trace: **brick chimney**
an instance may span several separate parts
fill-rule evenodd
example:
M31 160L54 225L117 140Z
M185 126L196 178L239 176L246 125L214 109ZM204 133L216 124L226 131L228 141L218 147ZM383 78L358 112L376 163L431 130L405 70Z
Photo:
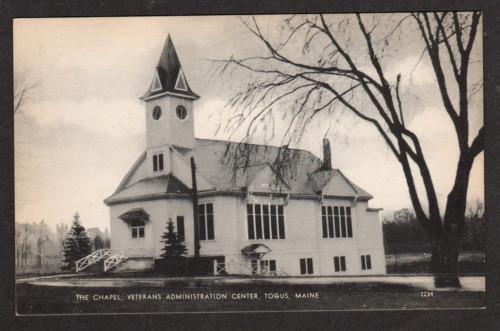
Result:
M326 138L324 138L323 141L323 160L321 169L324 170L331 170L332 168L331 153L331 149L329 140Z

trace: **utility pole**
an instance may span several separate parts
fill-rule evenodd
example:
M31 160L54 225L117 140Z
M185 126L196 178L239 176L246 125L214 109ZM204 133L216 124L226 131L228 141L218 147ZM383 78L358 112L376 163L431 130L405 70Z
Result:
M198 259L200 255L199 253L200 249L199 236L198 208L198 196L197 192L196 171L196 166L195 162L194 157L190 158L191 165L192 185L192 189L191 194L193 206L194 230L194 255L195 259Z

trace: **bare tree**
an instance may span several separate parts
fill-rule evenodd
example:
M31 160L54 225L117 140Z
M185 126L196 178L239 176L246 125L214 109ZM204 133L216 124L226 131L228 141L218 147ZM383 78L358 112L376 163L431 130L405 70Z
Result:
M30 99L32 95L33 91L34 91L38 84L30 80L28 75L24 72L16 72L14 75L14 114L21 112L26 105L26 104Z
M56 225L56 233L58 246L61 257L62 257L62 253L64 248L64 241L69 231L69 227L67 223L62 222Z
M413 207L418 220L430 239L433 271L436 275L436 284L459 286L458 273L458 255L465 222L466 195L473 161L484 149L484 127L472 138L469 128L470 100L473 94L482 89L482 81L471 85L469 77L471 58L481 17L481 12L457 13L417 13L393 16L396 20L377 21L377 15L294 15L282 21L280 37L262 27L254 17L242 20L243 24L264 47L265 54L237 59L233 57L223 61L222 71L245 70L253 77L247 88L233 97L227 107L233 112L224 128L234 132L245 125L247 129L243 143L255 132L258 125L272 122L273 112L285 106L292 118L283 138L285 146L299 140L308 124L318 114L327 112L331 114L337 109L341 109L374 126L402 168ZM458 142L459 156L453 187L448 195L444 213L441 214L435 187L419 136L408 127L405 120L409 113L405 107L400 74L390 77L387 61L382 61L391 50L393 39L398 33L403 39L422 42L422 55L430 59L445 111L453 124ZM418 194L417 183L422 183L425 194ZM360 52L367 59L366 63L359 62Z

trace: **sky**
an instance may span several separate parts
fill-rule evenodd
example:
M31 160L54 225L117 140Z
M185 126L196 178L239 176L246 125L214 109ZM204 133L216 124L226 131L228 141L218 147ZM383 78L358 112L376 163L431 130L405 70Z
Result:
M202 97L195 104L195 135L199 138L225 139L227 134L217 131L221 110L232 95L253 78L248 75L225 77L217 74L213 60L261 54L265 49L246 29L237 16L200 16L194 17L76 18L17 19L14 23L14 70L16 78L35 84L21 112L15 114L15 196L17 222L33 222L43 220L53 228L60 222L70 223L76 211L85 227L109 228L109 211L102 201L112 194L122 178L145 148L145 125L144 104L138 99L148 87L165 38L170 33L191 88ZM402 72L407 107L414 110L407 125L419 134L435 183L442 211L453 180L458 152L456 141L450 120L444 111L430 64L425 57L421 59L422 46L411 38L406 38L407 43L399 55L391 59L387 69L392 77ZM374 128L346 114L328 119L332 127L328 134L332 147L332 164L354 182L372 194L371 206L384 208L387 212L411 206L401 168ZM321 143L326 131L324 116L309 125L304 137L296 147L304 148L322 158ZM482 153L473 166L468 195L468 200L483 199L483 158ZM476 131L482 124L482 99L471 107L471 127ZM284 17L258 17L266 33L273 34ZM253 140L262 143L257 135ZM483 70L476 70L476 77Z

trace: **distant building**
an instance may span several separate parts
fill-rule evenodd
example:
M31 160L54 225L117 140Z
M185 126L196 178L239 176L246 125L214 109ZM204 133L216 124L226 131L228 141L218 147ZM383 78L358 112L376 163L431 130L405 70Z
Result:
M183 239L191 257L194 253L194 230L190 159L193 156L197 166L198 197L198 215L200 255L213 261L213 273L225 272L233 274L328 275L345 275L382 274L386 272L381 221L377 209L369 208L368 203L372 196L347 178L340 170L332 168L329 140L323 141L324 157L323 161L308 151L296 149L288 149L291 159L289 173L277 178L273 162L280 151L278 147L259 145L246 145L253 150L247 167L233 170L223 159L226 148L237 148L237 143L194 138L194 103L199 97L189 86L170 36L168 36L148 90L141 98L145 104L147 146L111 196L104 201L110 208L111 248L124 250L126 256L136 262L128 264L130 268L151 268L153 260L160 257L162 246L161 237L169 220L173 221L179 234Z
M99 228L95 227L96 228L88 228L87 230L87 234L91 240L92 240L99 235L102 236L102 233Z

